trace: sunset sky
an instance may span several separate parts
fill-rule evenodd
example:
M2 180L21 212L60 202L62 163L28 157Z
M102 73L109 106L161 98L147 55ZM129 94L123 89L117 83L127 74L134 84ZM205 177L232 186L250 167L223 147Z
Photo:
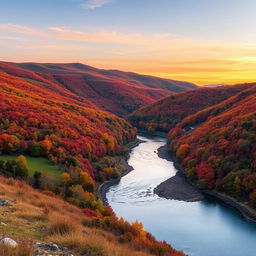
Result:
M251 0L0 0L0 58L4 61L29 62L79 62L101 68L131 71L163 77L194 82L200 85L215 83L232 83L256 81L256 0Z

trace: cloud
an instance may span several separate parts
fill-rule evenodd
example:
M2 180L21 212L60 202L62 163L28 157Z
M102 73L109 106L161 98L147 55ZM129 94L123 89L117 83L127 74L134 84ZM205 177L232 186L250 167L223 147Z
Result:
M48 35L47 34L40 31L31 27L17 24L0 24L0 32L12 33L17 34L21 34L30 36L34 36L43 38L44 37L48 37Z
M101 7L106 4L113 2L113 0L87 0L87 1L81 4L81 7L84 9L93 9Z
M153 34L129 33L119 30L107 30L102 29L96 30L88 29L80 30L67 27L50 27L43 29L16 24L0 24L0 46L2 50L1 57L11 61L26 61L30 58L30 61L61 62L68 61L82 62L103 68L120 69L175 79L187 80L198 83L198 79L201 84L218 83L222 82L229 83L233 81L237 82L252 81L256 80L255 72L256 66L256 45L252 44L226 41L222 41L198 38L187 38L176 36L172 34Z
M93 32L89 31L73 30L68 28L62 27L49 27L48 29L52 32L53 36L60 40L87 42L102 43L109 44L132 45L144 45L150 40L158 41L159 34L155 37L157 38L144 37L143 35L135 33L124 33L114 30L102 30Z
M43 49L59 51L63 51L67 50L74 51L88 50L90 48L87 46L82 46L72 45L54 44L47 44L43 45L37 44L39 45L28 44L30 45L19 45L13 46L13 48L27 50L32 50L39 49L43 50ZM1 36L0 38L1 40Z
M17 24L0 24L0 30L16 33L29 34L31 34L35 31L30 27Z
M11 36L0 35L0 40L4 40L17 41L24 42L29 41L27 39L23 38L22 38Z

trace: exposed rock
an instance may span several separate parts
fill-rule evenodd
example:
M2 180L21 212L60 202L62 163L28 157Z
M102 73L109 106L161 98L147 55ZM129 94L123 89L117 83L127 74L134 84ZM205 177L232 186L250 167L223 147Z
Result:
M14 248L18 246L18 243L12 239L7 237L2 239L1 238L0 242L10 247L13 247Z
M0 222L0 225L5 226L7 226L7 224L3 222Z
M0 200L0 206L6 206L7 205L9 201L7 200Z
M72 256L74 255L70 253L67 248L63 247L60 246L54 243L50 242L48 243L36 243L34 251L34 255L37 256Z
M40 229L43 231L48 231L49 229L49 227L48 226L44 226Z
M37 247L45 249L52 252L55 252L60 250L60 248L57 244L49 242L50 243L39 243L35 244L37 245Z

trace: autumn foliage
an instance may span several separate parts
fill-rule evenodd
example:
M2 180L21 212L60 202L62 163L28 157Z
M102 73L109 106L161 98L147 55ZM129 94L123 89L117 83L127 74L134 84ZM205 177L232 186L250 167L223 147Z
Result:
M25 180L35 188L40 189L45 196L51 196L52 208L43 201L42 211L46 220L51 215L54 207L57 207L57 195L73 205L82 208L83 218L74 221L59 215L50 217L55 220L50 223L49 233L54 241L64 241L70 244L72 242L71 234L78 233L83 237L77 230L77 222L85 219L83 226L88 226L92 229L98 228L112 234L118 244L126 244L137 251L163 256L170 255L174 256L185 255L181 252L178 252L165 242L158 242L154 237L144 230L140 222L129 223L122 218L117 218L111 208L103 205L102 201L97 198L96 189L100 182L120 177L120 172L115 165L115 157L126 152L125 145L134 139L137 131L125 120L102 110L91 101L65 88L81 78L80 76L72 77L70 73L70 67L78 71L76 66L66 67L67 77L63 74L58 75L43 71L47 66L36 66L43 72L34 72L12 65L0 63L0 67L8 72L0 72L0 155L17 155L17 160L0 161L0 171L1 175ZM32 177L28 175L28 167L26 156L48 158L52 164L58 166L60 171L59 180L55 180L47 170L41 172L35 171ZM20 181L19 183L32 193L32 189ZM149 91L161 94L164 90L153 89ZM81 211L68 204L65 204L73 211ZM187 89L185 83L181 90ZM121 102L125 99L119 95ZM99 86L103 86L98 80ZM15 180L9 180L16 184Z
M111 208L108 205L103 212L96 211L85 209L83 211L85 215L91 218L91 221L87 223L88 226L92 226L105 229L107 231L113 232L118 238L118 242L121 244L129 244L138 250L142 250L147 251L153 255L162 256L184 256L184 253L177 251L164 241L162 242L157 241L152 235L143 229L143 224L137 221L130 223L122 218L117 218Z
M51 190L62 195L76 205L101 210L101 205L97 200L94 193L96 188L94 163L106 155L118 155L123 153L124 146L136 137L136 129L134 128L124 120L110 113L102 111L95 107L88 105L84 102L79 103L75 96L69 100L65 95L51 92L36 85L32 82L1 72L0 77L0 154L15 155L29 155L35 157L45 157L49 159L52 164L59 166L60 172L64 172L61 176L60 184L56 183L46 169L43 173L36 172L33 177L30 177L29 182L42 190ZM1 164L1 173L9 176L27 178L29 172L24 168L20 168L24 162L21 158L19 160ZM104 178L110 179L113 178L114 172L109 170ZM120 175L116 171L115 175Z
M255 208L256 174L256 101L256 84L249 84L247 88L242 90L235 95L220 103L204 109L192 115L188 116L169 132L169 137L170 149L175 152L182 164L189 179L196 184L202 189L215 189L220 192L225 193L241 201L247 201ZM189 129L187 128L195 125L195 129Z
M1 73L0 82L1 97L0 130L0 150L2 154L26 153L35 156L47 156L53 163L64 164L70 167L79 167L83 170L89 172L93 177L93 171L89 160L94 160L107 154L115 154L121 151L123 145L135 137L136 131L129 124L113 115L93 108L88 108L75 104L67 102L65 98L60 95L51 94L23 80L9 75L5 73Z
M158 101L152 104L141 108L137 110L128 116L128 120L135 126L141 129L146 130L151 132L157 131L161 131L168 132L172 128L173 128L186 117L191 115L210 106L217 104L223 101L236 94L242 90L246 88L250 87L250 85L244 84L243 85L231 86L226 86L215 88L200 88L196 90L174 94Z
M172 92L181 92L196 88L196 86L190 83L176 81L131 73L109 70L111 71L97 69L89 66L77 63L65 64L60 64L14 63L8 63L0 62L0 70L14 76L22 78L45 90L62 95L67 98L69 103L74 102L88 106L109 111L120 116L124 116L132 112L142 106L153 103L155 101L168 95Z

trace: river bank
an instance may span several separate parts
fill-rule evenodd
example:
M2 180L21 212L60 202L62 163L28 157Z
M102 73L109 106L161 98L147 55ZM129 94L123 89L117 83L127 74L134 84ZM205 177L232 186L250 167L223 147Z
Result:
M128 151L125 155L121 157L122 159L123 170L124 169L126 170L116 179L110 180L103 183L98 187L97 193L99 198L103 203L106 207L108 205L108 201L106 195L110 187L111 187L119 183L122 177L126 176L129 173L133 170L133 167L128 164L128 162L130 155L131 150L136 147L141 143L143 143L143 141L138 139L135 139L135 140L127 145L128 149Z
M167 139L168 133L164 132L157 131L153 132L149 132L144 130L138 129L138 134L142 135L142 136L144 135L148 137L156 137L154 136L161 137Z
M194 202L199 201L205 199L205 198L202 192L188 181L184 175L182 171L182 167L179 164L176 158L167 152L167 147L166 145L164 146L159 148L157 153L160 158L173 162L174 166L178 171L175 176L158 185L154 190L154 191L159 197L163 197L167 199L180 200L178 201Z
M206 190L200 190L192 183L185 177L184 171L182 167L179 163L175 155L171 154L167 151L167 145L166 145L158 149L158 157L165 159L174 163L174 167L178 170L177 174L175 176L160 184L154 191L158 196L163 197L167 199L181 200L190 202L202 200L206 197L209 196L219 200L224 203L236 209L246 220L251 222L256 223L256 212L248 206L235 200L235 199L231 197L213 190L214 191Z

